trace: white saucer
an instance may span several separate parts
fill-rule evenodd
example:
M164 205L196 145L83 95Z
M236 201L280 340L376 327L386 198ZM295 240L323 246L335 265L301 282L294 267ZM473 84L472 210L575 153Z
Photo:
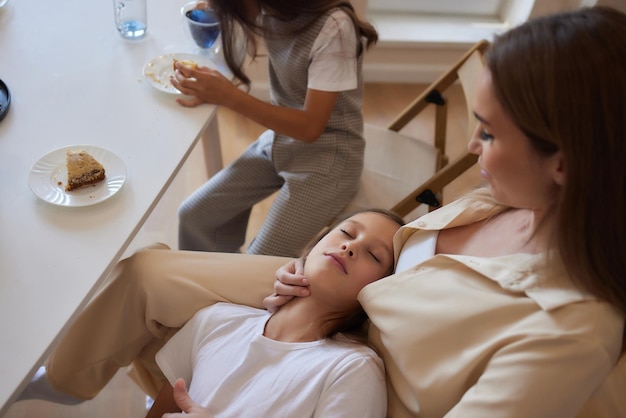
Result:
M86 145L72 145L53 150L42 157L35 163L31 169L28 180L30 188L36 196L45 201L55 205L75 207L88 206L99 203L109 198L119 191L125 182L126 178L126 167L123 161L115 154L105 149L96 146ZM67 183L66 153L67 149L78 151L85 150L104 166L106 178L101 182L68 192L64 191Z
M183 94L170 83L170 78L174 73L173 65L174 59L179 60L191 60L196 62L200 66L207 67L220 70L216 64L208 57L193 54L183 53L169 53L153 58L144 65L143 72L144 78L154 87L163 92L174 94Z

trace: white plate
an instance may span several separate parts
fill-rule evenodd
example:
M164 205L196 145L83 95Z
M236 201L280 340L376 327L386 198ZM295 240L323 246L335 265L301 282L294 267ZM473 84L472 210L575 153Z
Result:
M196 62L200 66L218 69L217 65L209 58L200 55L180 53L172 53L161 55L149 61L144 65L143 72L144 78L154 87L163 92L175 94L183 94L170 83L170 78L174 73L173 65L174 59L181 60L191 60Z
M45 201L56 205L77 207L93 205L108 199L121 189L126 179L126 167L123 161L115 154L105 149L96 146L86 145L74 145L53 150L39 159L32 167L28 178L29 186L36 196ZM67 149L78 151L85 150L105 167L105 177L103 181L68 192L64 191L67 183L66 153Z

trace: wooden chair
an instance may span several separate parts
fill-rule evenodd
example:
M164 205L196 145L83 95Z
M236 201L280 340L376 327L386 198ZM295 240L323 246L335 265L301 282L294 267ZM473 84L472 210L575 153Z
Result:
M365 154L365 162L359 190L344 212L349 212L374 207L381 207L392 210L407 220L413 219L419 215L415 209L424 203L430 210L440 206L441 192L444 187L476 163L477 157L465 151L457 158L450 162L446 151L446 135L447 109L446 90L458 80L461 84L468 113L468 140L475 127L475 121L472 111L473 100L478 79L483 69L483 55L488 46L488 41L480 41L474 45L449 69L438 79L430 85L385 128L365 124L364 135L366 143ZM404 127L429 105L435 106L434 129L434 146L428 142L400 133Z

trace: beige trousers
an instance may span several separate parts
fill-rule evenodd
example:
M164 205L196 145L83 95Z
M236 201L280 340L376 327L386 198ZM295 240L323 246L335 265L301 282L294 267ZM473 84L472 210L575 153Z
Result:
M57 390L82 399L90 399L97 395L121 367L131 365L130 375L148 395L155 397L164 379L153 358L161 346L198 310L219 301L228 301L262 308L262 298L272 293L276 270L291 259L290 258L253 255L179 251L173 251L164 245L155 245L119 262L108 285L92 300L71 326L46 362L48 380Z

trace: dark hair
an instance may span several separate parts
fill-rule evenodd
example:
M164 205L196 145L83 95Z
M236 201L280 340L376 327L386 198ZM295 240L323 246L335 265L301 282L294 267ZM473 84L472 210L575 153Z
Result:
M361 305L357 303L356 307L346 311L337 313L332 316L324 318L324 324L328 326L325 332L324 338L332 338L341 332L348 340L373 347L369 342L367 338L367 323L368 317ZM375 208L371 208L353 212L341 217L330 226L326 228L308 244L305 250L306 254L327 234L347 219L355 215L362 213L377 213L385 216L396 223L401 227L405 224L404 219L395 213L385 209ZM393 264L388 273L393 273Z
M564 160L565 184L560 189L554 203L555 228L551 246L572 279L582 287L626 312L626 59L626 15L608 7L593 7L534 19L497 37L486 55L487 67L491 74L496 97L517 126L523 131L538 152L548 156L560 150Z
M249 86L251 81L242 69L243 62L237 49L243 40L247 41L247 52L254 58L258 56L257 36L265 36L264 31L258 20L259 15L246 8L246 2L239 0L210 0L211 4L215 11L219 21L225 60L228 66L238 80ZM296 17L305 14L311 15L310 24L333 8L338 8L344 11L352 20L358 37L366 39L366 48L378 41L378 33L371 24L359 18L356 14L353 6L346 0L257 0L258 7L270 11L274 15L285 20L291 20ZM306 26L291 34L281 34L282 36L295 35L306 28Z

